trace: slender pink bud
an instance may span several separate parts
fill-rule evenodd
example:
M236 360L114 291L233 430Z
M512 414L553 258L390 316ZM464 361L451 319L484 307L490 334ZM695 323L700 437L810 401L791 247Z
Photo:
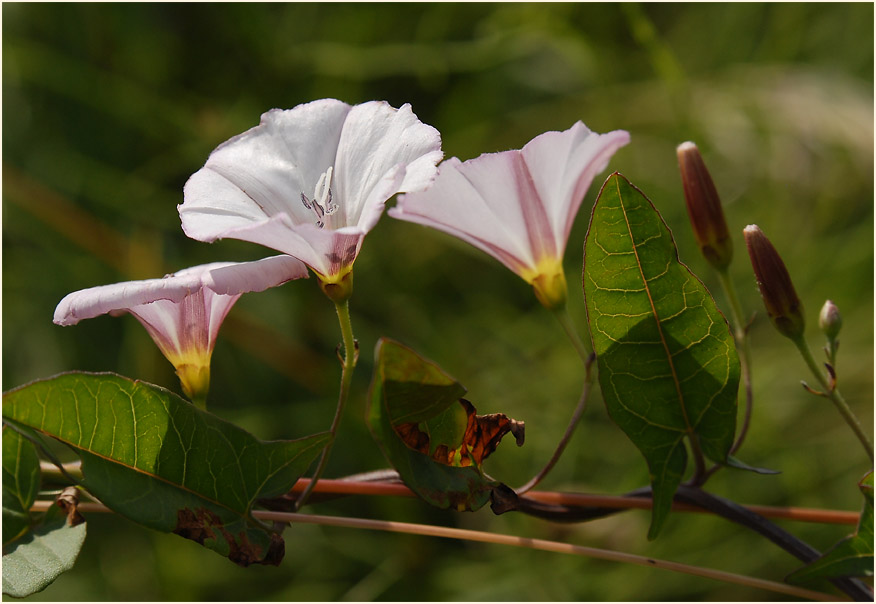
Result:
M757 225L750 225L744 228L745 240L755 275L768 315L779 332L793 340L803 335L805 325L802 304L797 295L789 274L780 256L769 240Z
M831 300L827 300L821 310L819 318L819 325L822 331L828 338L831 341L835 340L842 326L842 319L837 306Z
M719 197L712 179L697 147L693 142L685 142L677 147L677 153L687 209L696 241L707 261L715 268L723 271L731 263L733 252L732 243Z

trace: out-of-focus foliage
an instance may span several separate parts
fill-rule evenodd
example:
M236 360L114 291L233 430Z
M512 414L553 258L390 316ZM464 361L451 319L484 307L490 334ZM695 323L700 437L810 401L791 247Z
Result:
M567 129L578 118L597 132L626 128L633 140L610 162L649 195L673 231L682 259L724 304L716 280L699 254L687 222L674 149L683 140L697 141L722 196L735 247L742 250L742 226L759 223L783 256L809 315L809 343L819 349L816 314L827 297L837 303L845 320L837 362L840 387L866 426L873 422L873 6L869 4L253 4L3 4L3 9L3 390L69 369L112 371L177 389L174 373L135 319L102 317L68 329L51 324L53 307L69 291L115 281L153 277L207 261L256 259L274 253L243 242L198 243L182 235L176 211L186 178L201 167L215 145L256 124L262 111L326 97L411 103L419 118L442 131L445 154L467 159L484 152L518 148L542 131ZM240 569L194 544L136 527L119 516L91 516L88 539L76 567L38 597L73 600L570 599L761 599L769 594L690 577L561 555L415 537L301 526L286 531L287 558L281 567ZM350 402L326 474L331 478L386 466L363 421L374 344L383 334L411 346L458 378L480 413L503 412L527 423L526 446L501 445L484 469L509 486L523 483L547 460L575 405L583 378L580 361L551 316L540 307L526 284L494 261L445 235L384 217L365 242L357 263L352 318L362 352ZM214 354L210 409L265 439L295 438L325 430L331 421L340 369L333 352L340 338L332 306L311 280L241 298L224 325ZM742 502L858 509L866 458L831 405L799 388L807 368L764 318L749 265L739 253L730 269L747 312L761 312L752 329L756 407L743 458L784 472L776 477L722 470L708 483L711 490ZM559 526L513 514L443 512L415 500L359 497L311 506L312 511L477 528L614 548L742 573L781 576L799 565L776 547L721 520L702 515L672 515L657 542L646 542L648 513L634 512L583 525ZM648 483L646 466L596 398L545 488L616 493ZM587 216L599 185L597 178L572 232L565 263L570 280L570 309L583 330L585 321L579 276ZM847 528L794 524L788 528L822 550L849 533Z

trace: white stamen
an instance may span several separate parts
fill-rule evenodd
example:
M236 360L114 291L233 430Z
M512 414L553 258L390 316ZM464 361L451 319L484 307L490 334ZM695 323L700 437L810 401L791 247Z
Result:
M314 191L314 196L313 200L309 200L303 192L301 195L302 202L307 209L313 211L317 219L316 223L319 228L324 228L323 216L334 214L340 207L332 202L331 182L333 169L330 165L326 172L322 173L317 182Z

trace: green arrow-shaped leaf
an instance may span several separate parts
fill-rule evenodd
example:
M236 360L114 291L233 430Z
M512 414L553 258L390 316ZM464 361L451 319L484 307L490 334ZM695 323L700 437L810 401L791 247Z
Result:
M4 548L30 531L31 521L30 509L40 488L40 474L39 459L34 445L13 429L4 424L2 428L2 465L3 469L2 488L2 531Z
M739 378L739 362L730 328L705 287L678 258L673 236L650 201L624 177L616 173L606 180L594 207L585 246L584 287L589 326L599 372L599 383L610 415L640 450L649 466L654 502L649 538L656 538L670 510L672 499L685 471L687 456L684 441L686 436L694 447L716 462L724 464L735 433L736 400Z
M32 383L4 394L2 416L60 440L78 450L83 462L84 487L111 509L145 526L190 538L244 566L254 563L279 564L284 552L282 539L252 518L249 513L256 499L279 495L290 488L330 438L326 433L294 441L261 441L241 429L199 409L165 389L112 374L70 373Z
M442 509L477 510L488 501L493 487L499 484L486 478L480 468L480 461L491 452L504 434L512 430L522 443L522 423L513 421L502 415L476 416L470 403L461 398L466 389L433 363L424 359L405 346L384 338L377 343L375 372L370 389L368 417L369 427L390 463L395 467L405 484L428 502Z
M864 496L864 504L856 533L842 540L817 560L787 576L788 582L799 583L822 578L854 577L873 576L874 568L874 483L872 471L858 484Z
M80 552L86 536L86 523L82 522L72 527L66 517L56 506L52 506L44 516L42 523L23 538L15 542L8 553L4 553L2 560L2 592L18 598L26 597L40 591L49 585L61 574L72 568Z

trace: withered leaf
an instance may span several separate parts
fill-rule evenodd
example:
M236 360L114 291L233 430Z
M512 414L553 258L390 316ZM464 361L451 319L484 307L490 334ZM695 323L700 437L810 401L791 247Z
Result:
M177 525L173 532L178 535L204 545L206 541L222 539L226 542L229 550L227 556L233 562L243 567L247 567L253 564L272 565L277 566L282 561L285 551L285 544L281 536L275 533L271 533L269 544L266 551L261 547L250 540L246 531L239 531L236 535L227 529L225 523L217 514L206 508L199 508L195 510L184 508L177 511L178 520Z
M73 486L68 486L57 496L55 501L58 506L67 516L67 526L74 527L86 521L79 511L78 507L80 499L80 493L77 487Z
M511 419L504 414L477 415L474 406L467 400L460 397L459 402L467 419L462 438L455 442L440 442L440 437L436 437L427 422L396 424L394 428L395 432L408 447L426 455L435 461L445 465L457 467L478 466L494 451L505 434L511 432L515 437L518 446L522 446L524 439L524 422Z

